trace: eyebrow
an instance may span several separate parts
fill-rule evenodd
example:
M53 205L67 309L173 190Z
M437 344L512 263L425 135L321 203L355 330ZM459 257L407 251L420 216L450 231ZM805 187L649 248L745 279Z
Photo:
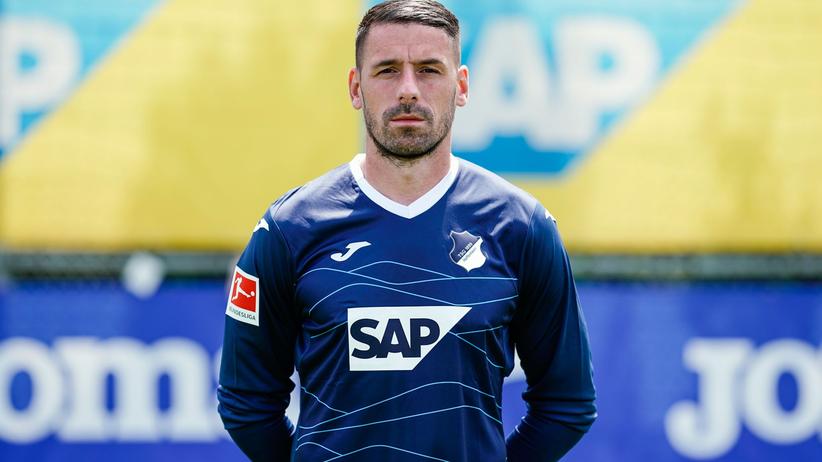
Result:
M435 58L429 58L423 60L415 61L410 64L419 65L445 65L445 62L439 59ZM403 61L396 59L385 59L373 65L374 68L393 65L399 64Z

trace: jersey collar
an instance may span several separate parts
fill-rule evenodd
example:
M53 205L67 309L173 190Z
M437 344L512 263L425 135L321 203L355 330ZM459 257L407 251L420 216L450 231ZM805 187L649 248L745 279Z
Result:
M349 164L352 176L362 192L377 205L389 212L404 218L411 219L427 211L443 197L455 180L459 169L459 160L454 156L450 154L450 166L446 175L433 187L427 192L409 205L400 204L383 195L365 179L362 167L365 157L364 152L355 156Z

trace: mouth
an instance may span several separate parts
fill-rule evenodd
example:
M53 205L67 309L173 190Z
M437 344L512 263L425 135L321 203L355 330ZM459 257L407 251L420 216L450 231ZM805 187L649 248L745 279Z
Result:
M397 125L414 125L423 124L425 121L425 119L421 117L413 115L401 115L390 120L390 123Z

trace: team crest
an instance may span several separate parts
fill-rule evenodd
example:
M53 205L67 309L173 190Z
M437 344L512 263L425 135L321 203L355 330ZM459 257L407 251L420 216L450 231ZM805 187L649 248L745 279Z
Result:
M486 262L486 258L481 248L483 241L481 237L475 236L467 231L459 232L450 231L450 236L453 245L449 256L453 262L469 271L480 267Z

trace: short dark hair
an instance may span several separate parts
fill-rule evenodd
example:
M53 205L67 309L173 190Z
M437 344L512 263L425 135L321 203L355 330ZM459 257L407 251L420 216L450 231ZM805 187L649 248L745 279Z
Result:
M459 21L453 13L440 3L434 0L388 0L371 7L363 17L358 27L355 45L355 57L357 68L361 68L361 50L371 26L377 24L418 24L441 29L449 36L457 41L457 51L459 56Z

